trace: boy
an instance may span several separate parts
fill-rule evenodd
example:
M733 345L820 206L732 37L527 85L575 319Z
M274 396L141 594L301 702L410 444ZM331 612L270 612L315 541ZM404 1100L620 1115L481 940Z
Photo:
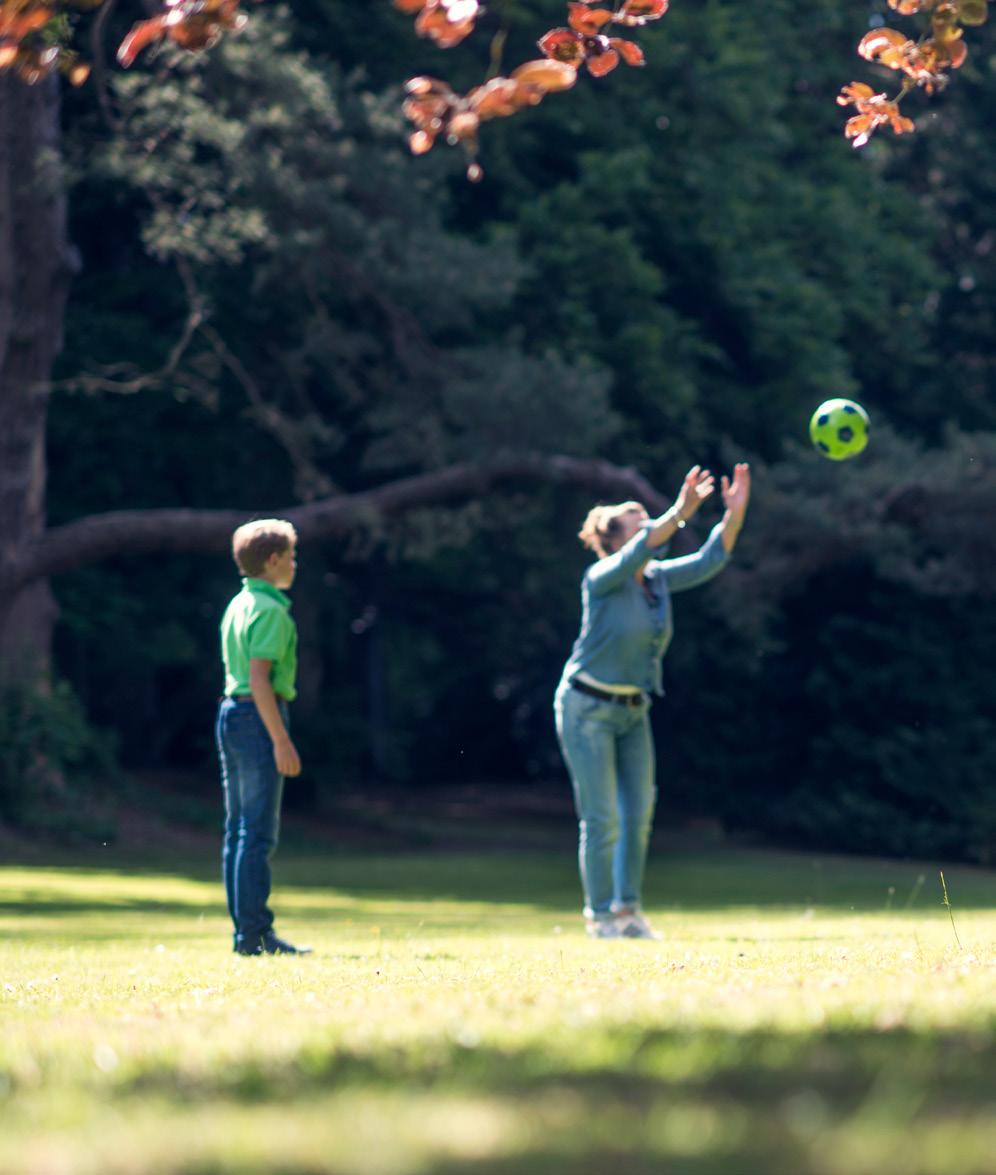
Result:
M270 860L277 844L284 777L300 775L300 758L287 730L288 704L295 696L297 632L289 613L290 601L283 591L291 587L296 573L296 531L290 523L272 518L247 523L233 532L233 557L243 577L241 591L230 601L221 623L221 646L226 680L216 726L226 813L222 857L222 867L229 911L235 927L234 952L243 955L308 953L279 938L273 930L273 915L267 904L271 886Z

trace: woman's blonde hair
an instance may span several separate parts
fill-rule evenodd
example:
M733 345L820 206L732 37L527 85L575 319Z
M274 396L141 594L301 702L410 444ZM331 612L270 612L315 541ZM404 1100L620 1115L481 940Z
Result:
M258 577L265 568L268 560L272 554L282 555L288 548L297 545L297 532L290 522L279 519L254 520L241 526L233 533L232 550L234 559L241 573L248 577Z
M602 558L614 548L610 545L618 529L620 517L633 510L644 510L642 503L630 500L616 505L601 505L592 508L586 517L578 536L584 545Z

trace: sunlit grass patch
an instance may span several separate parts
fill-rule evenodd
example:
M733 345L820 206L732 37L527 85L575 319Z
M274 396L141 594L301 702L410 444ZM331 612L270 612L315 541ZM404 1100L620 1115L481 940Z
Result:
M287 858L279 867L275 900L282 930L317 947L312 957L248 959L233 956L214 862L198 860L117 872L109 868L0 868L0 1172L42 1175L159 1171L406 1172L645 1171L989 1173L996 1148L996 904L991 873L945 869L961 946L937 892L929 898L924 866L719 852L661 860L654 871L651 910L664 942L590 942L581 935L572 862L568 856Z

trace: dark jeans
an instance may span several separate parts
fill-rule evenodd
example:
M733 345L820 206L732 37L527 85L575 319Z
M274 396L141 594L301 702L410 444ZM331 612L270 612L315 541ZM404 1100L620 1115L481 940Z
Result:
M229 911L235 928L235 948L254 948L273 925L273 915L267 904L271 887L270 861L278 841L283 778L276 770L272 741L253 703L225 699L219 706L215 733L219 754L225 802L225 819L222 853L222 869ZM287 723L287 707L280 702L282 717Z

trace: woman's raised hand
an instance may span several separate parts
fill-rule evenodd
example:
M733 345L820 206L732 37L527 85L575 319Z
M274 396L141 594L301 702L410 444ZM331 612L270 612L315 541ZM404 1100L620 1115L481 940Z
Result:
M721 489L723 501L732 521L741 525L750 499L750 473L749 466L746 462L735 464L732 481L724 475L721 481Z
M682 519L687 521L696 513L706 499L713 493L715 486L715 480L710 471L697 465L692 467L687 474L675 502L675 506Z

